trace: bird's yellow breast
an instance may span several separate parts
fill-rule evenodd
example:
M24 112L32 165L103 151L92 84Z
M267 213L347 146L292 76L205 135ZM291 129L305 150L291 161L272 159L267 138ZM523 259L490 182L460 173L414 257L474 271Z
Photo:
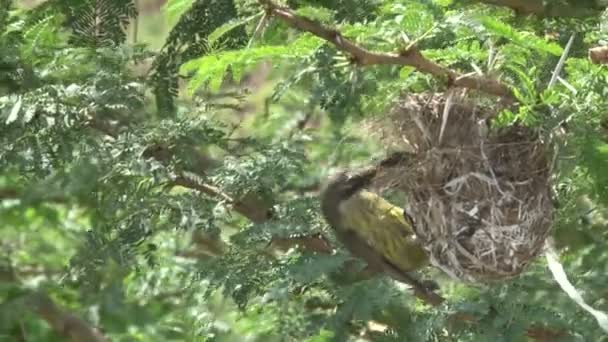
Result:
M428 261L428 256L418 242L412 228L411 222L406 221L403 209L392 204L383 198L371 192L363 190L357 193L341 203L339 207L343 226L353 230L375 250L400 269L405 272L417 269L425 265Z

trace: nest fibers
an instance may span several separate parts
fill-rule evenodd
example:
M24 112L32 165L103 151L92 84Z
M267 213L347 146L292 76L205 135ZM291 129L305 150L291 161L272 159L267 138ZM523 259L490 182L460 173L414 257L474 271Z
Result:
M456 279L474 283L510 278L520 274L541 251L552 226L553 206L550 194L550 162L548 147L531 129L519 126L491 130L486 122L495 116L496 109L474 105L461 96L446 99L443 95L409 95L394 107L390 116L391 125L401 142L406 142L414 153L414 160L384 175L392 174L392 184L411 195L409 212L415 223L415 230L425 249L429 252L431 263Z

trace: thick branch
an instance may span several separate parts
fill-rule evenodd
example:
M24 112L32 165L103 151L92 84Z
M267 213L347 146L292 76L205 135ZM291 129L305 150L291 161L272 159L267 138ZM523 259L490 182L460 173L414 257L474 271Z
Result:
M87 322L73 314L66 311L54 303L47 295L39 293L34 293L28 297L28 303L33 311L37 313L42 318L59 334L66 337L75 342L109 342L98 330Z
M588 54L591 61L595 64L608 64L608 46L597 46L599 47L595 47L588 50Z
M338 49L351 55L354 62L360 65L398 65L411 66L422 72L441 78L446 78L449 85L464 88L477 89L493 95L505 97L512 97L512 92L507 86L491 78L475 76L470 74L463 75L442 66L426 58L413 45L401 53L390 53L372 52L354 43L350 40L342 36L340 32L328 28L318 23L298 15L289 8L279 6L268 0L258 0L268 8L269 13L280 19L292 27L309 32L333 44Z
M474 0L472 1L482 3L510 8L519 14L528 15L535 15L541 17L584 17L598 14L599 8L593 8L581 6L582 5L576 6L565 4L545 5L545 0Z
M1 188L0 191L0 200L5 199L17 199L21 197L20 195L20 191L18 189L14 188Z

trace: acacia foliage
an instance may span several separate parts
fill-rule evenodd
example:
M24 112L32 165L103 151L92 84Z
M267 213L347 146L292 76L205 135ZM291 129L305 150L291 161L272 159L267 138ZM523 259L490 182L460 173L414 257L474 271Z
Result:
M33 10L19 10L6 0L0 0L0 223L2 250L0 269L0 337L11 339L51 340L61 334L36 315L28 298L33 290L48 294L56 303L101 329L113 340L295 340L324 341L349 339L363 331L373 340L450 341L518 341L536 333L554 333L568 340L601 340L602 334L592 317L585 315L559 290L541 260L517 280L480 288L454 283L435 271L427 271L440 281L447 303L435 309L420 304L411 293L380 277L357 283L344 283L342 268L348 258L319 214L315 186L336 168L368 165L387 151L361 124L382 114L400 92L445 91L446 81L403 66L356 67L346 55L318 37L292 29L267 13L257 1L171 1L169 6L181 13L162 50L154 51L128 41L123 29L136 14L133 1L79 1L79 7L55 0ZM288 1L297 13L334 28L373 51L393 52L422 36L416 45L426 57L461 73L476 72L497 77L510 86L520 105L518 111L501 113L500 124L520 122L535 126L560 143L555 184L560 206L554 233L563 252L567 270L592 306L606 309L606 213L608 202L608 135L601 127L608 114L608 73L605 66L593 65L586 57L586 48L608 39L605 16L594 7L591 15L576 19L521 16L506 7L445 0ZM307 237L322 234L337 251L328 255L323 247L282 250L294 236ZM548 90L546 85L571 33L577 33L560 82ZM253 84L261 62L271 63L268 81L247 93L237 84ZM134 71L141 65L152 64L152 71L142 74ZM387 327L379 332L368 328L372 320Z

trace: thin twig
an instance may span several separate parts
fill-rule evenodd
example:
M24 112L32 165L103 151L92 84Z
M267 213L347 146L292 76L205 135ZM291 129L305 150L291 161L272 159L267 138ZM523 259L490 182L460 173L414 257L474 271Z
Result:
M267 246L268 249L285 251L297 246L302 247L307 250L323 254L332 254L333 249L329 241L324 235L318 233L311 235L302 235L287 237L273 237Z
M561 72L567 58L570 50L574 41L575 36L574 32L570 37L558 62L553 73L547 88L549 88L553 87L557 80L559 75Z
M548 266L554 278L564 292L578 305L594 317L598 323L598 324L604 331L608 333L608 314L602 311L595 309L586 303L582 296L579 292L568 279L562 264L560 263L559 258L554 246L554 242L551 238L545 241L545 256L547 260Z
M234 199L220 190L220 189L213 186L197 182L184 176L178 176L173 180L172 184L199 191L205 194L209 195L213 197L218 197L230 204L234 203Z
M136 44L138 41L139 26L140 16L140 11L139 0L134 0L134 4L138 12L138 15L134 18L133 23L133 35L132 40L133 38L133 44Z
M449 89L446 97L443 114L442 117L442 124L440 130L438 141L438 145L441 145L442 139L444 134L448 119L451 107L453 102L452 102L454 94L454 89Z
M258 23L247 45L247 49L251 48L253 44L253 41L258 38L261 34L263 28L268 18L268 14L264 13L262 17Z

